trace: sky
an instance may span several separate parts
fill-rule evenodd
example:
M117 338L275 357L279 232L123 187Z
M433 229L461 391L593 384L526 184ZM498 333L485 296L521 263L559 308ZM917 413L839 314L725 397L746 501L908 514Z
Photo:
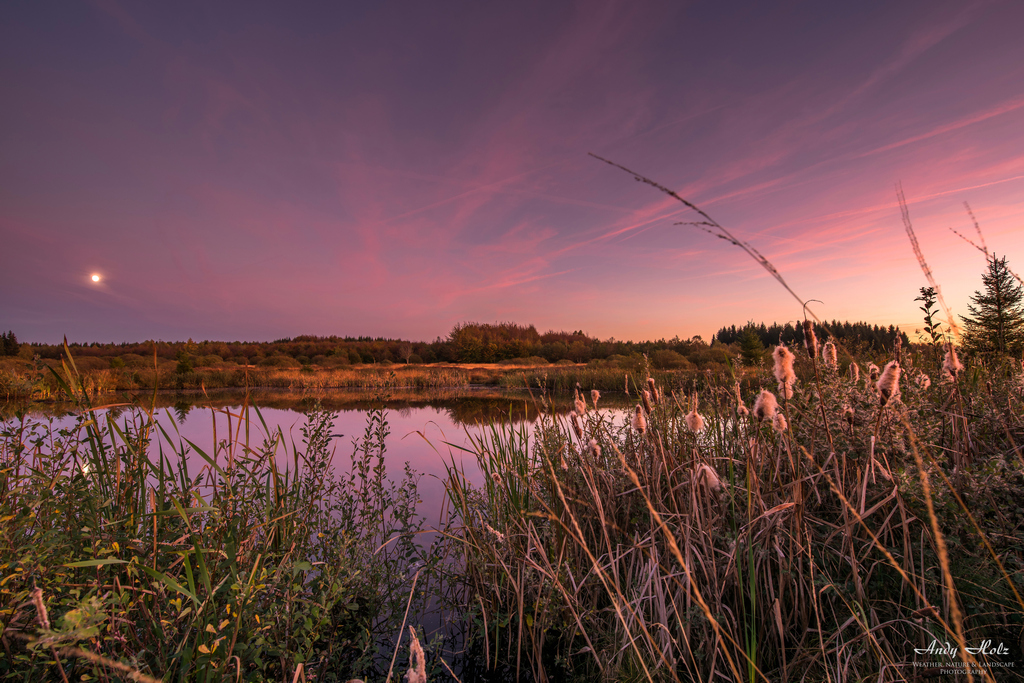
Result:
M984 256L949 229L979 241L963 203L969 202L989 248L1020 273L1024 265L1024 2L556 2L132 3L114 0L73 3L13 0L0 7L0 323L24 341L266 340L309 334L434 340L462 321L510 321L616 339L709 338L723 325L799 320L803 309L768 273L739 249L686 223L699 218L680 202L587 154L601 155L673 189L762 253L820 318L899 325L910 333L923 323L914 298L927 283L904 231L894 187L901 182L921 248L954 314L963 314L985 267Z

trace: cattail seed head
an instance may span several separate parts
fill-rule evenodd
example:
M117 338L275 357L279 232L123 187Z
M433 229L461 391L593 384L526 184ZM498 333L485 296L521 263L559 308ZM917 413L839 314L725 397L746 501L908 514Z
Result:
M812 358L816 358L818 354L818 342L814 330L813 322L809 320L803 320L804 344L808 354Z
M879 377L880 369L874 363L869 363L868 368L870 380L872 382L876 382Z
M651 394L649 390L645 389L642 392L642 400L644 409L649 415L652 411Z
M31 593L31 600L36 610L38 619L40 626L43 630L50 630L51 626L48 616L48 612L43 599L43 592L41 588L35 587Z
M880 401L880 405L884 406L890 398L898 397L899 393L899 381L901 370L899 362L894 360L888 363L882 373L877 383L877 388L879 392Z
M406 676L406 683L427 683L426 667L426 661L423 649L419 641L414 628L411 625L409 628L411 636L409 666Z
M709 464L703 463L696 468L695 475L695 480L698 485L704 485L710 492L720 492L723 488L722 483L715 470Z
M637 405L635 411L631 424L632 428L642 435L647 430L647 421L644 415L644 411L640 405Z
M943 378L948 381L955 381L960 373L964 368L957 356L955 348L951 343L947 343L947 350L944 359L942 370Z
M589 442L589 448L591 453L596 457L600 457L602 452L601 448L596 439L591 438Z
M573 428L578 440L581 441L583 440L583 431L582 427L580 423L579 416L575 412L571 414L571 420Z
M591 401L596 409L598 401L601 397L600 391L596 389L592 389L590 393L591 395Z
M795 356L785 345L779 344L773 352L774 368L774 375L779 383L793 384L796 379L794 368Z
M860 371L858 364L855 362L851 362L849 369L849 373L851 380L855 383L859 381L859 377Z
M586 412L587 408L586 404L585 399L578 395L574 402L574 414L582 417Z
M705 423L704 418L694 409L685 416L685 422L688 428L692 433L697 434L704 430Z
M783 433L785 432L788 426L787 421L785 417L782 413L776 413L773 422L773 428L776 432Z
M931 381L929 376L922 372L916 376L916 381L920 388L926 391L931 385Z
M777 399L772 393L766 390L762 390L756 400L753 409L754 416L760 421L769 420L773 420L778 408Z
M834 370L838 368L837 351L836 346L832 340L829 340L824 346L822 355L824 364L826 368Z

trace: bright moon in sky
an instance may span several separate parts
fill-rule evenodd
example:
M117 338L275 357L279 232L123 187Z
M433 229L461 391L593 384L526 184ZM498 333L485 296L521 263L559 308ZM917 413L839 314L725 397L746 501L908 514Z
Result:
M94 283L98 283L101 279L100 275L96 274L91 275L91 279Z

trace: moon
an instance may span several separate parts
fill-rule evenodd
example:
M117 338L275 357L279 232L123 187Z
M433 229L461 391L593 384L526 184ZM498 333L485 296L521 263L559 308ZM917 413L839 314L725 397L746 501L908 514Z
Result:
M100 282L101 278L101 276L97 274L93 274L91 277L92 282L96 283Z

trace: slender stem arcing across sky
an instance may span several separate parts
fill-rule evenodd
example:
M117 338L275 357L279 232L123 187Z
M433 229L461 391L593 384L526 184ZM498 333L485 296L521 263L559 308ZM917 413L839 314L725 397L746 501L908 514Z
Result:
M719 238L725 240L742 249L780 283L790 295L798 301L807 313L821 324L820 319L807 306L807 301L800 298L788 284L774 266L754 247L748 243L736 237L727 229L719 224L701 209L672 190L619 164L590 152L590 156L622 170L633 176L635 180L650 185L680 202L706 220L693 222L680 222L676 225L694 225Z

